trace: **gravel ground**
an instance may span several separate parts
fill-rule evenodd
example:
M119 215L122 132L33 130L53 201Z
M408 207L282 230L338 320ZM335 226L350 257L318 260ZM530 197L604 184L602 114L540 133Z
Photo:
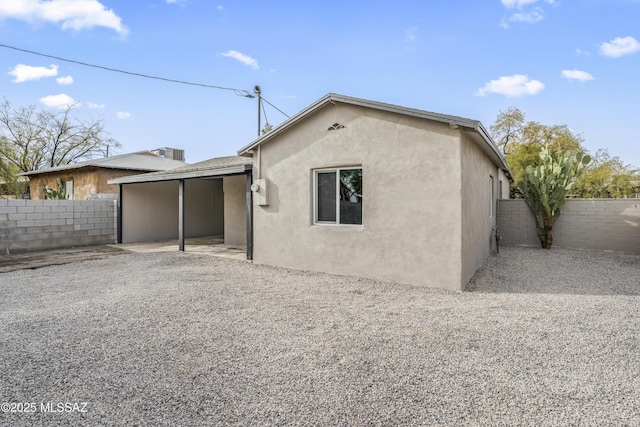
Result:
M0 274L0 400L18 412L0 412L0 425L261 425L535 425L640 425L640 256L506 247L488 260L464 293L261 266L245 262L185 253L123 254L101 259Z

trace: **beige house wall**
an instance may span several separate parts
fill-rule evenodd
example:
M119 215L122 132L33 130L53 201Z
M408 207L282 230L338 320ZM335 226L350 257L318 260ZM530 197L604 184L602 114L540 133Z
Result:
M123 243L139 242L178 238L178 181L166 181L136 184L127 184L122 186L122 237Z
M239 176L229 176L223 178L224 182L224 244L246 246L246 212L247 208L246 197L246 181L247 179L245 175Z
M460 192L461 180L460 141L459 130L451 129L448 125L351 105L338 104L326 106L261 147L260 177L268 180L268 206L260 206L254 201L254 258L256 262L293 268L359 276L458 290L462 289L461 244L462 237ZM313 171L319 168L361 166L363 171L363 225L313 225ZM335 122L344 125L343 129L327 131Z
M74 184L74 200L86 200L92 194L118 194L118 185L112 184L107 184L107 180L124 176L140 174L140 171L115 169L110 169L91 167L84 168L33 175L30 178L30 196L32 200L44 200L43 188L47 184L49 189L57 190L58 187L56 179L59 178L63 181L73 180Z
M492 228L496 225L497 215L497 204L499 181L507 179L473 141L467 135L463 133L461 155L462 185L461 189L462 199L462 216L461 220L462 228L462 280L463 286L471 279L495 247L495 242ZM508 179L502 186L508 191ZM491 182L494 184L491 192Z
M210 180L198 179L185 180L185 237L214 236L222 236L224 232L224 206L223 183L221 179Z

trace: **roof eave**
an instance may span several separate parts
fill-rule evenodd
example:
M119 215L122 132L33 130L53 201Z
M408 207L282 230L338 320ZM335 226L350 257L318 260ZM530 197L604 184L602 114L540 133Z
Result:
M354 98L332 93L330 93L325 96L290 118L285 121L270 132L261 136L249 144L238 151L238 155L243 156L248 156L252 155L256 147L284 132L291 126L322 107L330 103L340 102L389 112L421 118L447 124L452 127L460 127L470 129L474 131L479 135L495 156L499 165L508 175L512 179L512 173L504 157L495 144L483 125L479 121L416 109L408 108L364 99Z
M191 171L180 173L160 173L149 176L146 174L134 175L111 179L106 182L109 184L125 184L179 180L183 179L206 178L213 178L222 176L226 176L238 174L245 174L247 170L251 168L252 164L246 164L242 165L238 165L209 170Z
M509 179L513 182L513 174L510 168L506 159L503 154L498 148L494 142L492 138L484 127L481 122L477 122L475 129L492 151L498 158L501 164L502 169L505 171Z

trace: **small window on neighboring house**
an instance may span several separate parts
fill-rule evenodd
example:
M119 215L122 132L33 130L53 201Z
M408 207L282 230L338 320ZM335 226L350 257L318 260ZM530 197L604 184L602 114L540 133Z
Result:
M498 187L498 199L503 199L503 181L501 180L499 180Z
M490 205L490 217L494 217L494 180L493 176L490 176L489 181L489 185Z
M62 181L63 187L65 191L65 198L68 200L74 200L74 189L73 180L68 180L66 181Z
M362 168L337 168L317 170L314 173L314 224L349 224L362 225Z

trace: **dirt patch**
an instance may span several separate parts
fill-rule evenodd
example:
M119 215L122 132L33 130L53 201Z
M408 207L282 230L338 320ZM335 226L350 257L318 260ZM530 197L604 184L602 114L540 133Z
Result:
M89 260L101 259L112 256L127 253L126 250L106 245L99 245L97 246L92 246L58 249L53 249L44 251L30 252L23 252L7 255L6 254L0 255L0 273L26 269L35 269L52 265L59 265Z

